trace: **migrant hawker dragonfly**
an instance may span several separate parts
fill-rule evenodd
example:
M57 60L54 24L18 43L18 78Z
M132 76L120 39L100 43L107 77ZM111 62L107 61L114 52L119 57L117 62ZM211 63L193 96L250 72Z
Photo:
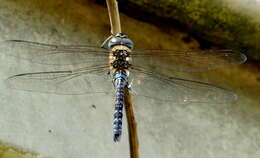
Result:
M98 93L115 93L114 133L114 142L119 141L122 131L122 122L124 101L125 89L128 88L134 92L135 97L141 96L148 98L172 102L180 104L195 103L193 102L210 104L227 103L232 102L236 100L236 96L233 92L221 87L210 84L170 76L162 73L162 69L168 72L174 71L193 72L198 72L217 69L240 64L246 61L246 57L244 54L230 50L189 51L157 50L153 50L133 51L133 43L124 33L120 33L110 37L103 46L103 48L94 46L76 45L56 45L18 40L8 40L3 43L9 47L2 53L20 58L28 60L33 63L42 64L49 66L60 66L63 70L56 70L45 72L33 72L18 74L10 77L6 80L9 87L22 90L69 95L91 94ZM163 89L168 93L159 94L155 93L159 89ZM106 75L110 74L112 82L107 80Z

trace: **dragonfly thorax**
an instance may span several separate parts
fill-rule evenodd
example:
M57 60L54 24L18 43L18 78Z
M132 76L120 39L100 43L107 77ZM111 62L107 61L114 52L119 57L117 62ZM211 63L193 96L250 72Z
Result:
M114 51L113 52L113 56L120 59L125 59L123 58L129 57L129 52L127 50L121 49L123 50L117 49Z
M124 73L127 77L129 74L129 68L130 68L132 64L131 63L131 51L128 47L121 45L117 45L119 46L114 46L111 50L109 60L110 58L110 65L111 73L114 77L115 74L120 72L120 73L124 72Z
M118 69L122 70L123 69L127 69L131 66L130 61L131 61L130 59L130 55L128 51L126 50L121 50L117 49L116 51L112 51L112 56L111 65L114 69Z
M128 69L131 65L128 61L121 59L116 59L118 60L114 60L112 63L113 68L116 69Z

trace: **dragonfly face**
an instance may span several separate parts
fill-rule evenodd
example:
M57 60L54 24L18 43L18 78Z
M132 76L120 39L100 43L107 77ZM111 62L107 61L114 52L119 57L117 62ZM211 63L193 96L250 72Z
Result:
M131 42L133 41L129 39L126 34L122 33L118 33L118 34L110 39L108 43L108 46L110 49L114 47L115 46L122 45L127 47L132 50L134 46L133 42Z

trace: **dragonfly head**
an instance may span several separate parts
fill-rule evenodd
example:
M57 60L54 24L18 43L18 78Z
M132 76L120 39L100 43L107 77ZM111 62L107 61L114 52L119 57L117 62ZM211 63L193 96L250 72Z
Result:
M108 42L108 46L110 49L115 46L122 45L127 47L132 50L134 46L133 41L128 38L126 34L122 33L118 33L117 35L111 38Z

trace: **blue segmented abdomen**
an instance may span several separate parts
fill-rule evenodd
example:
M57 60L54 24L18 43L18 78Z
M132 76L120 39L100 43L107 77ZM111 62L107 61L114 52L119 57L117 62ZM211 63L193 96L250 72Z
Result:
M114 142L118 142L120 139L120 138L122 131L122 127L123 109L124 103L125 89L127 82L126 75L122 73L117 73L115 76L114 85L115 83L116 93L115 109L114 116L114 124L113 122L114 128Z

